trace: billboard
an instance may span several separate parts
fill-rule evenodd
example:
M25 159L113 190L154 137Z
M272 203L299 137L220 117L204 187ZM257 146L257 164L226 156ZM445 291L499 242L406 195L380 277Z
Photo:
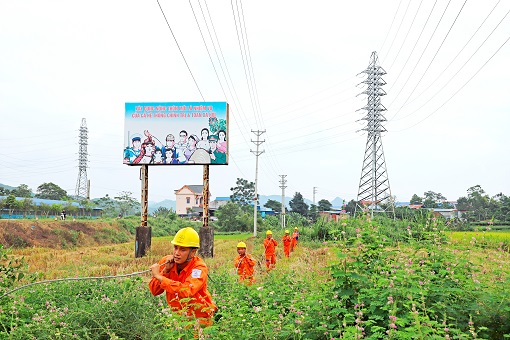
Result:
M125 141L123 157L123 164L134 165L148 164L153 165L228 165L228 104L223 102L139 102L137 103L125 103Z

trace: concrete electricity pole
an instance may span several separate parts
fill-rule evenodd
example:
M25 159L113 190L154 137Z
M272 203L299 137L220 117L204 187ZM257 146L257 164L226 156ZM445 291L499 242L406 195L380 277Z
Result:
M259 130L253 131L255 130L251 130L257 137L256 141L251 140L256 146L256 151L250 150L256 157L256 161L255 182L254 205L254 235L256 238L257 234L257 216L258 190L257 192L258 186L258 156L265 152L263 151L265 150L259 151L259 147L265 140L260 141L262 140L259 139L262 134L265 133L265 130L261 131Z
M317 191L317 187L313 187L313 205L315 205L315 195Z
M280 175L281 179L280 180L280 187L282 190L281 210L281 223L282 229L285 229L285 190L286 186L285 185L287 181L285 178L288 175Z

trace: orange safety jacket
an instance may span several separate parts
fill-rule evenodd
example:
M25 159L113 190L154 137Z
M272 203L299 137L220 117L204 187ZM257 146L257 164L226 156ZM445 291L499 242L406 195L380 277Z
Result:
M292 235L292 246L295 247L293 246L297 245L298 241L299 233L295 231L294 231Z
M236 266L238 275L243 279L244 278L249 278L253 276L254 271L254 267L256 263L256 262L249 254L245 254L242 258L239 254L234 261L234 266L235 268Z
M164 266L162 266L161 273L164 277L161 282L154 277L149 283L149 289L154 296L160 295L166 290L166 300L173 311L184 311L186 315L201 318L212 318L214 313L218 309L212 301L211 295L207 289L208 270L204 261L195 255L179 273L177 271L177 263L173 266L169 273L162 273ZM166 262L166 257L163 257L159 262L160 265ZM181 299L189 299L187 302L181 302Z
M284 247L284 251L286 251L290 250L291 243L291 239L289 235L284 235L282 239L282 240Z
M275 248L278 244L276 240L272 238L271 239L265 238L264 240L265 254L266 256L270 256L275 254Z

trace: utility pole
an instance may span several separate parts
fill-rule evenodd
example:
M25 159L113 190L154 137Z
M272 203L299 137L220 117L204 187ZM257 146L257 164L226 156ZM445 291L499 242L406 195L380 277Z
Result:
M317 191L317 187L313 187L313 205L315 205L315 195Z
M259 152L259 147L265 140L260 141L260 136L267 131L263 130L264 131L256 130L257 131L252 130L250 131L252 132L256 135L257 139L256 141L250 141L253 142L256 146L256 151L250 150L256 157L255 183L254 204L254 235L256 238L257 234L257 216L258 190L257 192L258 186L258 158L263 152L264 154L264 150L260 151Z
M382 124L387 121L382 112L387 109L381 104L381 99L386 93L381 87L387 84L381 77L387 73L378 63L377 52L372 52L369 65L365 70L360 73L365 73L367 77L362 83L366 85L366 89L361 93L367 95L367 105L360 110L366 110L366 114L361 120L366 120L366 127L361 130L367 131L367 138L364 158L360 180L355 215L358 210L362 209L362 205L368 205L372 218L375 210L375 212L391 212L395 218L394 203L392 199L382 143L381 133L387 131Z
M199 231L200 242L200 246L199 251L200 255L204 257L213 257L214 253L214 232L213 228L209 227L209 202L210 198L209 187L209 165L204 165L203 168L203 222L202 226Z
M149 227L147 222L148 216L148 172L149 167L146 163L140 166L141 193L141 222L139 227L136 227L135 244L135 257L138 258L145 256L147 252L151 247L151 227Z
M285 178L288 175L280 175L281 179L280 180L280 187L282 190L281 209L281 223L282 229L285 229L285 224L286 226L285 219L286 215L285 214L285 190L286 186L285 185L287 181Z

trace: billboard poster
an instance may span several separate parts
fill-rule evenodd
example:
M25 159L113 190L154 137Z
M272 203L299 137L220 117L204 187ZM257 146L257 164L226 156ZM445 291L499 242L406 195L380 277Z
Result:
M134 165L148 164L153 165L228 165L228 104L224 102L139 102L137 103L125 103L125 137L123 159L123 164Z

